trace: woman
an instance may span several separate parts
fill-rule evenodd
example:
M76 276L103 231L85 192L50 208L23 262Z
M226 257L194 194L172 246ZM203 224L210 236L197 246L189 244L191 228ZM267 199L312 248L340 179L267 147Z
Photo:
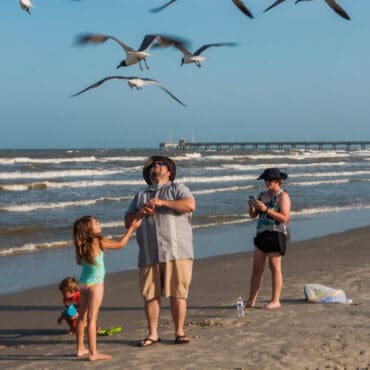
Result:
M245 306L248 307L254 307L262 281L262 277L267 259L272 275L272 294L271 301L263 307L270 309L275 309L280 307L280 296L282 285L281 257L286 253L287 226L290 215L291 203L290 198L287 192L281 188L281 184L288 176L277 168L268 168L259 176L258 180L263 179L268 191L261 192L256 200L251 196L249 200L249 213L252 218L259 216L256 235L254 239L254 243L256 247L254 253L253 268L250 285L250 294Z

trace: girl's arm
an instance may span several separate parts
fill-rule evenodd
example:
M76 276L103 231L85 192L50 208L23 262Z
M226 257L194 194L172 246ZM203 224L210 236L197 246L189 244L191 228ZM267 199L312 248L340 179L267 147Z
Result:
M111 239L103 238L101 242L102 242L103 249L107 249L114 250L121 249L125 246L135 230L141 225L142 221L141 219L136 219L132 221L132 222L126 233L123 235L119 241L116 241Z

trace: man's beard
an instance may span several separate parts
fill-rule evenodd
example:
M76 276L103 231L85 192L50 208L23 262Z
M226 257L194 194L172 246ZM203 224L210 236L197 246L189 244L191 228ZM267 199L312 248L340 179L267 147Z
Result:
M163 174L161 172L157 171L153 171L150 175L150 179L154 182L158 184L161 179L163 178Z

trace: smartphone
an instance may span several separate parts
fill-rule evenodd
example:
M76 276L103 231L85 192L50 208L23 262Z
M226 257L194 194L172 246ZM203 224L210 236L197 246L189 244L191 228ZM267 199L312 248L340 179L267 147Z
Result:
M249 198L249 203L251 203L254 207L257 203L256 200L254 196L250 195Z

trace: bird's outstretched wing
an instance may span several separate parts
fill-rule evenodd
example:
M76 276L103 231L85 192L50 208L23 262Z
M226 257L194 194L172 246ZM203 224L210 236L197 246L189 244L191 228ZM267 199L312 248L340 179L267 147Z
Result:
M109 39L110 39L118 43L126 52L129 51L133 51L133 49L125 44L121 41L115 37L108 35L99 34L95 34L89 33L91 34L82 34L76 37L76 43L80 45L91 44L99 44L103 43Z
M325 0L328 5L339 15L345 19L350 20L350 18L349 16L344 9L335 2L335 0Z
M175 100L182 105L186 107L186 105L181 101L166 88L157 81L152 79L147 78L143 78L141 79L147 83L145 84L152 84L157 86L167 93L170 96Z
M149 35L145 35L141 44L138 50L139 51L144 51L150 48L152 45L157 39L157 35L151 34Z
M157 48L173 46L176 44L184 45L182 46L187 47L190 43L189 41L183 38L181 38L177 36L158 34L150 34L145 36L140 47L137 51L144 51L149 49L150 47Z
M284 1L286 0L276 0L273 4L264 10L264 12L265 12L278 5Z
M253 19L254 18L253 15L241 0L232 0L232 1L241 12L247 16Z
M122 79L127 80L125 79L135 78L133 77L115 76L109 76L98 81L84 89L70 96L73 97L74 97L83 93L90 89L92 89L98 87L108 80L117 79Z
M193 55L199 56L202 52L210 47L228 46L236 46L237 44L238 43L230 42L227 42L223 43L219 43L207 44L202 46L196 51L195 51Z
M92 89L98 87L108 80L116 79L127 80L140 80L144 82L143 86L144 85L152 84L157 86L167 93L170 96L175 100L182 105L186 107L186 105L182 102L167 89L163 86L157 81L152 79L146 78L142 78L134 76L109 76L98 81L84 89L70 96L74 97L83 93L90 89Z
M150 10L152 13L156 13L161 11L170 5L177 0L171 0L161 6L156 8L154 8Z
M179 43L175 43L174 46L175 47L179 50L185 55L183 56L193 56L193 55L190 51L185 48L183 44Z

